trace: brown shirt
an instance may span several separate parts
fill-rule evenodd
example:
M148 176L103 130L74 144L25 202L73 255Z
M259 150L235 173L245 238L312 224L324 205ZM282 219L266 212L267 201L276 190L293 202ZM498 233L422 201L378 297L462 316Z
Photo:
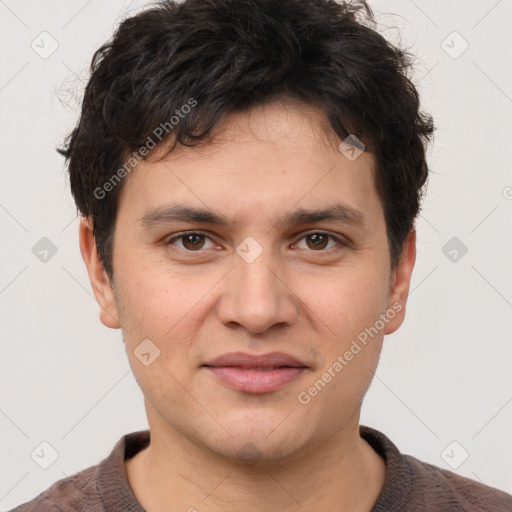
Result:
M384 486L371 512L389 512L393 511L409 512L512 512L512 495L421 461L411 456L401 454L396 446L383 434L368 427L360 426L360 434L386 462L386 474ZM149 430L127 434L118 441L109 456L98 464L58 481L32 500L15 508L10 512L73 512L77 511L98 512L145 512L134 496L128 481L124 462L149 444Z

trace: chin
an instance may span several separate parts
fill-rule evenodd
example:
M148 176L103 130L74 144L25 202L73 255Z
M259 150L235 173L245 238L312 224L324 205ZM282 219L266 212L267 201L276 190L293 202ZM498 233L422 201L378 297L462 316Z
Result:
M292 455L296 454L301 447L297 440L292 439L288 436L284 439L280 437L275 439L269 439L262 436L253 437L249 436L243 438L238 438L236 442L231 438L224 443L216 444L214 449L210 447L216 454L233 462L237 462L249 467L264 467L273 466L279 463L283 463Z
M210 439L204 443L209 449L222 456L242 463L249 466L259 464L270 464L285 460L289 456L301 451L310 440L304 422L298 422L293 413L288 416L289 412L274 409L268 410L253 410L237 411L223 418L217 418L220 424L224 426L232 435L223 430L222 439Z

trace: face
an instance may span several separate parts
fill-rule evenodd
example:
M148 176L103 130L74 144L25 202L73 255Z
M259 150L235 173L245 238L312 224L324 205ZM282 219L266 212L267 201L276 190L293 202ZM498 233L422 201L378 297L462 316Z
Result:
M409 237L399 267L391 272L383 207L375 189L373 156L364 152L353 161L325 138L320 111L290 103L279 102L228 117L216 130L214 141L202 148L181 148L163 161L143 162L131 174L120 197L113 252L114 281L111 289L94 255L92 234L85 220L81 226L81 246L105 326L122 329L130 364L144 394L150 428L182 438L223 457L242 458L247 449L268 462L305 452L358 422L361 402L377 365L384 335L395 331L403 320L407 293L415 255L414 231ZM188 216L174 206L205 210L208 216ZM308 213L332 209L337 215L313 216Z

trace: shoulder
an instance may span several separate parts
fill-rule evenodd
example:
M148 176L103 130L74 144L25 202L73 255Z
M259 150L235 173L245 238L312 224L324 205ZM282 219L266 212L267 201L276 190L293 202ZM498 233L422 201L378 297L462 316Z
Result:
M96 485L96 475L98 468L98 464L83 470L63 479L59 480L31 500L15 508L10 512L57 512L78 511L85 510L93 512L103 512L104 510Z
M404 455L404 461L409 465L412 475L412 484L410 497L411 505L428 510L438 510L460 512L484 511L489 512L512 512L512 495L500 490L422 461L410 455Z
M107 510L111 512L142 511L132 492L127 479L124 462L126 458L132 456L149 444L149 431L145 430L130 433L123 436L119 439L108 456L98 464L91 466L65 478L59 480L31 500L14 508L11 512L103 512Z
M360 425L360 434L386 462L386 473L384 485L372 512L388 512L392 511L403 512L431 512L435 511L450 512L512 512L512 495L500 490L459 475L453 472L422 461L410 455L402 454L394 443L386 436L377 430Z

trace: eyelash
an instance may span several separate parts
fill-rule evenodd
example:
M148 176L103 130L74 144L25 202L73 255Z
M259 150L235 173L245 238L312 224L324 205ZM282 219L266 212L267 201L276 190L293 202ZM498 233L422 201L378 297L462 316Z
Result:
M324 231L320 230L315 230L303 234L299 241L311 235L318 234L327 236L336 242L338 246L327 249L318 250L318 251L311 250L308 252L317 253L329 254L333 251L339 250L343 247L347 247L348 243L343 241L343 240L329 232ZM189 235L200 235L205 237L211 240L211 237L206 233L199 231L186 231L178 234L165 241L165 245L168 246L173 245L174 241L181 239ZM193 251L179 248L180 250L191 254L196 253L200 254L205 251L201 250Z

